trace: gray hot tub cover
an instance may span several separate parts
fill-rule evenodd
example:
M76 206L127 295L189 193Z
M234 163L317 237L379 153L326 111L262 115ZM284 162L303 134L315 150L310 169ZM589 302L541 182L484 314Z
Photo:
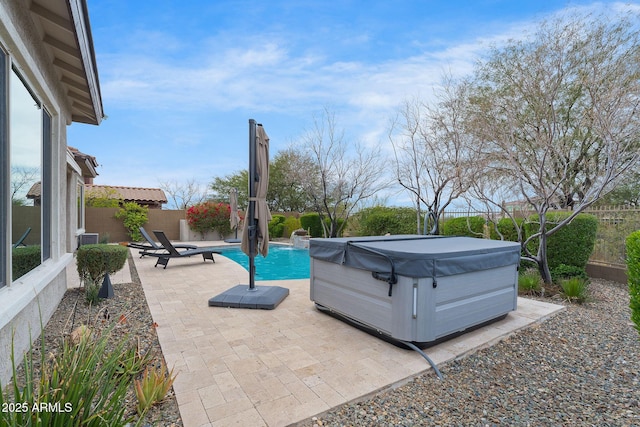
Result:
M311 239L309 251L311 258L375 272L385 271L408 277L442 277L510 265L519 264L520 256L520 243L465 237L406 235L396 235L392 236L380 236L324 239L320 238Z

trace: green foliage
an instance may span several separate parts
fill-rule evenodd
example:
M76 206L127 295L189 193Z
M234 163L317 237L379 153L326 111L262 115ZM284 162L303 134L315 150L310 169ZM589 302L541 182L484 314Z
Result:
M302 228L309 231L310 237L323 237L323 230L319 213L309 213L300 216L301 229Z
M77 268L80 279L83 281L85 288L85 296L88 303L97 303L99 290L104 277L107 273L112 274L122 269L127 259L129 253L127 248L119 245L93 244L80 246L77 251Z
M547 239L547 261L551 271L560 265L575 266L584 269L594 248L598 223L597 217L589 214L578 214L573 220ZM550 230L559 222L567 218L571 214L568 212L549 212L546 216L547 221L546 230ZM526 235L531 236L539 231L540 225L538 215L532 215L524 225ZM529 249L535 254L540 239L534 239L529 245Z
M156 403L162 401L171 387L176 377L173 373L173 369L167 373L166 363L162 362L159 368L151 368L147 366L140 380L134 380L134 388L138 402L137 409L138 413L141 417Z
M299 219L295 217L291 216L290 216L286 218L284 222L284 226L283 237L290 237L293 232L293 231L297 230L301 228L301 224Z
M30 245L24 247L20 246L12 249L12 280L15 280L37 267L41 262L41 249L40 245Z
M630 297L631 319L639 333L640 331L640 230L632 233L626 238L627 264L627 268L628 284Z
M215 201L220 202L225 202L229 200L229 196L232 189L236 189L237 193L238 207L240 208L248 206L248 169L244 169L236 173L222 177L215 177L213 182L209 185L213 192Z
M569 301L581 303L587 300L588 294L588 281L579 277L572 277L572 278L561 280L560 283L563 293Z
M115 217L123 220L124 227L128 230L129 235L132 241L142 241L142 236L138 228L142 226L148 221L148 208L140 205L134 202L128 202L123 204L120 210L116 212Z
M229 204L225 203L218 203L210 201L191 206L186 212L187 222L192 230L199 232L203 235L209 231L216 231L223 237L231 233L230 217L231 209Z
M524 231L522 226L525 221L525 218L516 218L512 219L507 217L499 220L495 226L497 228L497 232L493 226L491 232L491 239L500 240L502 234L502 239L506 241L518 242L518 235L516 225L520 228L522 232ZM524 236L521 237L525 240L527 238Z
M85 206L90 207L100 207L115 208L119 207L123 200L118 197L118 192L112 188L105 187L89 190L85 194Z
M284 223L286 218L284 215L280 215L276 214L277 215L272 215L272 218L268 225L269 233L270 238L278 238L283 237L283 234L285 226Z
M87 328L75 339L65 338L60 352L56 354L47 352L43 333L41 337L40 355L30 351L24 356L24 384L15 383L0 394L0 406L10 402L21 405L18 411L0 411L0 425L13 426L89 427L94 426L121 426L134 421L133 418L125 419L126 406L122 404L132 383L134 375L119 373L123 355L127 355L128 338L113 341L113 326L94 337ZM13 379L18 378L14 350L12 345L11 359L13 370ZM40 376L36 375L34 365L40 364Z
M399 234L416 234L416 210L412 208L402 207L391 207L378 206L364 209L358 213L357 217L359 225L356 233L361 236L370 236L383 235L388 233L396 235Z
M542 289L541 284L541 278L537 270L533 269L526 269L519 275L518 280L518 289L520 293L527 294L535 294L539 293Z
M585 268L570 265L560 264L551 270L552 281L555 283L560 283L562 280L570 278L579 278L587 281L588 277Z
M470 217L460 217L447 219L442 223L441 232L442 235L451 236L460 236L477 237L482 238L484 235L484 227L486 222L485 218L478 216L472 216Z

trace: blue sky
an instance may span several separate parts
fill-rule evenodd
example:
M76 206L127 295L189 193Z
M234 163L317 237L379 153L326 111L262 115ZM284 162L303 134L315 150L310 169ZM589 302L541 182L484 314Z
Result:
M597 14L615 12L628 7L629 2L559 1L553 0L480 0L458 1L424 0L317 1L193 0L174 1L87 0L106 118L99 127L75 123L69 127L68 144L96 157L100 165L95 184L158 187L161 182L194 180L205 186L217 176L225 176L248 168L248 120L252 118L263 124L271 140L271 156L290 145L312 127L313 119L326 108L335 113L337 125L350 139L386 149L388 124L401 102L412 97L428 97L446 71L457 77L469 74L475 61L491 46L528 33L539 21L575 10ZM397 204L403 204L403 195L392 195ZM630 2L637 9L640 2Z

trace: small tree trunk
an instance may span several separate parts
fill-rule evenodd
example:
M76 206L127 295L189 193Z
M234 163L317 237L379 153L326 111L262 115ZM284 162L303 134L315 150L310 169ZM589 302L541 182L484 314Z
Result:
M538 266L541 277L545 284L551 284L552 280L547 258L547 236L544 230L540 236L540 242L538 250L538 254L537 258Z

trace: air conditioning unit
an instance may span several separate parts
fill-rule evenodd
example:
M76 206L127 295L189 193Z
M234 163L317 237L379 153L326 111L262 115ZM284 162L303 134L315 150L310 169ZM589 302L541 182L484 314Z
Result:
M99 234L97 233L84 233L79 236L79 246L90 244L98 244L99 238Z

